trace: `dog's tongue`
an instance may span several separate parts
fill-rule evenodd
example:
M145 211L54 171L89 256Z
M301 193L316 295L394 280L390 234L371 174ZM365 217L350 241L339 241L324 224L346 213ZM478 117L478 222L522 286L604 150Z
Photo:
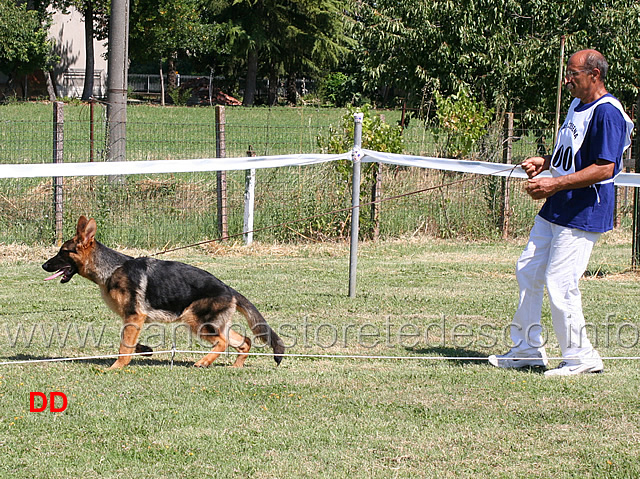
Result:
M61 270L46 278L45 277L45 281L53 280L54 279L64 274L64 272L65 271Z

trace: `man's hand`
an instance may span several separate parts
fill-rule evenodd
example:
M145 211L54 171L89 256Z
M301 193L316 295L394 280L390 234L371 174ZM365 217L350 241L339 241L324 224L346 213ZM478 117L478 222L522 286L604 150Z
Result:
M529 179L524 189L534 200L545 199L559 191L557 178L544 177L544 178Z
M532 157L523 161L520 165L529 178L533 178L549 167L550 157Z

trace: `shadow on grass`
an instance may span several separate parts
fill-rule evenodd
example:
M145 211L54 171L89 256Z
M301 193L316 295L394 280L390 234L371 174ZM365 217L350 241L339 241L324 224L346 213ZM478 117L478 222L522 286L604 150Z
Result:
M445 347L436 347L420 348L409 347L404 348L409 352L419 355L428 356L436 356L444 358L443 360L457 365L476 364L488 364L486 354L473 350L463 348Z
M109 367L115 362L116 358L91 358L83 359L79 357L78 359L70 358L71 359L46 356L19 354L16 355L0 358L0 362L16 362L16 365L27 365L23 362L28 361L33 364L58 363L84 363L99 366ZM147 357L134 357L127 367L142 366L170 366L171 362L169 354L162 354L167 357L164 359L151 359ZM179 360L174 359L173 365L177 367L193 367L195 361ZM227 365L224 362L214 362L211 366L222 367Z
M497 369L488 362L488 357L485 353L481 353L477 351L463 348L443 347L432 347L430 348L405 348L406 350L418 355L431 356L438 356L442 357L444 361L460 366L471 364L478 364L487 366L489 368ZM534 373L543 374L546 369L541 367L525 367L510 369L512 371L526 373Z

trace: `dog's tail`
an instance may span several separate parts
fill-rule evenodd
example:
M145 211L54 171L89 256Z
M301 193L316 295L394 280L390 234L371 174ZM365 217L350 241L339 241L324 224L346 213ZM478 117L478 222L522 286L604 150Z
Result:
M282 340L268 324L262 315L252 303L238 292L234 291L234 295L236 300L236 306L238 311L245 316L249 325L257 340L270 346L274 352L274 359L279 366L283 358L282 355L285 351L285 346Z

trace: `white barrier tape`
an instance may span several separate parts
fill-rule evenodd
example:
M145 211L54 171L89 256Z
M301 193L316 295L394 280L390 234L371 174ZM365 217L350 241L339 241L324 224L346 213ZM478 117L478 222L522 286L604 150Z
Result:
M310 165L339 160L353 159L353 151L340 154L302 154L230 158L217 158L182 160L165 160L44 164L8 164L0 165L0 178L18 178L121 175L225 171ZM358 159L364 162L378 162L396 165L487 175L521 178L528 178L520 167L499 163L384 153L363 149L357 152ZM614 180L615 186L640 187L640 173L620 173ZM548 176L549 172L545 172L540 176Z
M640 174L636 173L619 173L614 179L614 184L617 186L636 187L640 187Z
M407 166L475 174L501 176L504 176L527 179L527 175L523 171L520 166L514 167L508 164L431 157L427 157L376 152L371 150L363 149L364 157L362 162L378 162L402 166ZM640 187L640 174L636 173L619 173L614 180L614 184L617 186ZM550 173L545 171L540 176L550 176Z
M23 178L46 177L84 176L97 176L143 174L174 173L243 170L263 168L270 168L292 166L304 166L345 159L350 159L350 152L340 154L300 154L254 157L176 160L131 161L109 162L96 162L45 164L10 164L0 165L0 178Z
M363 162L379 162L401 166L406 166L424 168L487 175L508 176L522 178L528 178L522 169L518 166L499 163L441 158L384 153L363 149L364 157Z

